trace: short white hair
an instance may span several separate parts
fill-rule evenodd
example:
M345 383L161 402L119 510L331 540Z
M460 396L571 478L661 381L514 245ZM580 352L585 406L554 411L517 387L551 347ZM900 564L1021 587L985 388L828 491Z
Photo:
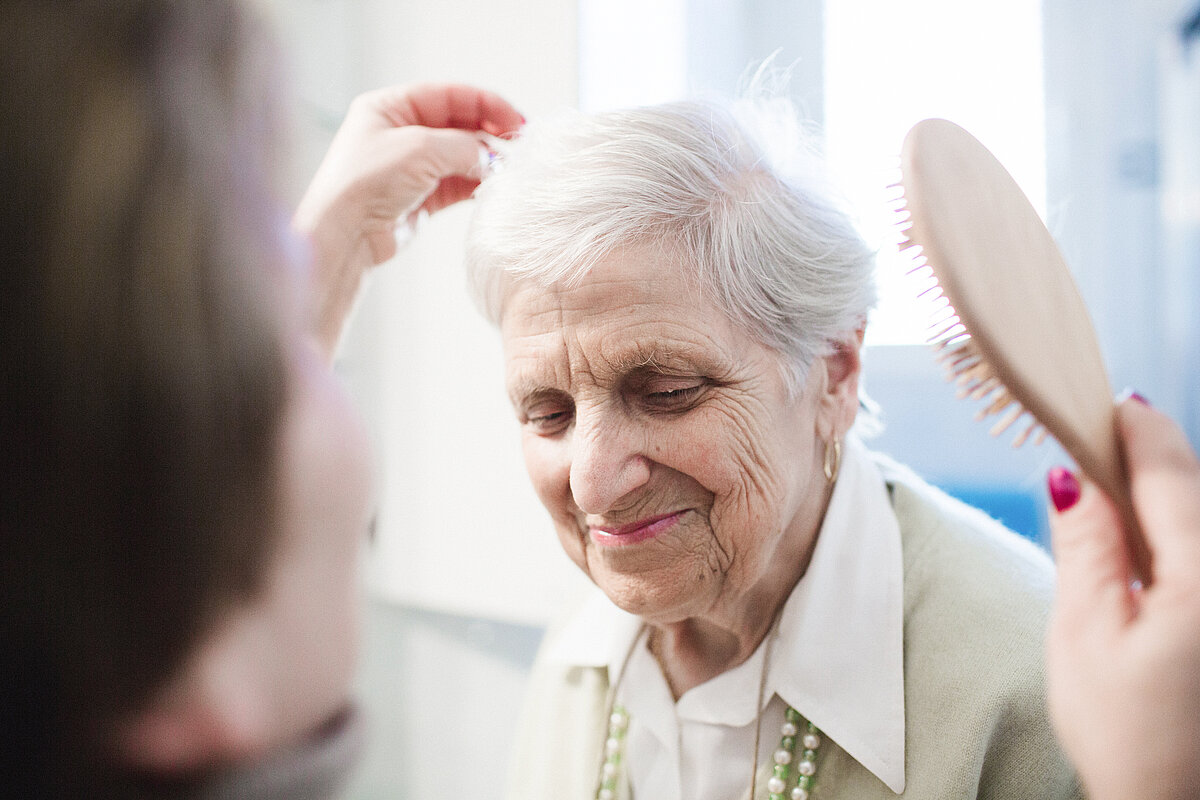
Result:
M477 206L467 241L467 267L473 295L484 315L499 325L513 283L532 281L545 285L577 283L601 258L624 246L661 248L743 330L781 355L790 386L799 388L813 360L831 352L832 344L863 326L875 299L874 256L827 185L810 137L791 103L780 97L758 97L729 102L691 101L592 114L565 111L527 125L517 140L503 146L498 170L476 190Z

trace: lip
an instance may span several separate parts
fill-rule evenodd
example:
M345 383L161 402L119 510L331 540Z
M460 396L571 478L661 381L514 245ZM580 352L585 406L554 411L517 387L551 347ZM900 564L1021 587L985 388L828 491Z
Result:
M674 526L685 512L681 510L647 518L620 527L606 526L589 526L589 531L592 541L599 546L626 546L642 542L655 537Z

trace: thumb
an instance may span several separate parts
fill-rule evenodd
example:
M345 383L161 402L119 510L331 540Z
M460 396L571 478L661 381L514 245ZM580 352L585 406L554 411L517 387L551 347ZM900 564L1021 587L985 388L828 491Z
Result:
M1183 580L1188 586L1195 583L1194 571L1200 560L1200 464L1184 432L1168 417L1141 403L1132 400L1122 403L1117 410L1118 427L1122 435L1131 485L1131 496L1141 525L1154 556L1155 582L1166 575L1168 581Z
M1056 616L1059 624L1070 630L1092 625L1098 622L1120 626L1132 618L1134 608L1129 586L1132 563L1124 542L1119 512L1107 497L1093 485L1084 482L1077 503L1051 515L1052 546L1057 568ZM1065 470L1053 470L1050 476L1051 491L1059 505L1064 483L1070 484L1076 478Z

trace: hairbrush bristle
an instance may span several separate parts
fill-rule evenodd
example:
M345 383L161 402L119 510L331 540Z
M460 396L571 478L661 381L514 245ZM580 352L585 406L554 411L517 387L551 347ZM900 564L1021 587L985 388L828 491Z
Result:
M966 328L956 315L935 322L933 328L937 330L930 338L937 359L945 368L947 381L957 385L957 397L986 403L976 412L975 419L980 422L991 416L1000 416L989 432L992 437L1001 435L1024 417L1027 422L1014 439L1013 446L1018 448L1031 439L1037 444L1043 443L1047 432L1009 392L976 347Z
M909 238L908 233L912 226L911 214L905 206L902 185L891 187L897 189L894 226L899 238L898 245L902 259L908 262L907 273L911 276L921 275L927 284L918 294L918 298L927 298L938 303L929 327L931 332L927 342L933 346L936 359L943 365L948 382L957 384L957 397L983 403L974 419L982 421L992 416L1000 416L988 433L995 438L1025 419L1012 444L1015 449L1032 439L1035 444L1042 444L1048 432L1005 387L974 343L968 330L945 295L934 271L923 254L921 247Z

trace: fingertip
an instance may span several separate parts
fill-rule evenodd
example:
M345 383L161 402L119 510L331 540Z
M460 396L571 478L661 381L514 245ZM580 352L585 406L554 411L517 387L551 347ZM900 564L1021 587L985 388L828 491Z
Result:
M507 110L485 119L481 122L481 128L488 134L499 137L509 137L518 133L527 123L526 117L508 105Z
M389 115L397 126L414 124L435 128L455 128L467 131L485 131L494 135L502 135L517 130L524 122L524 116L505 99L495 92L464 84L417 84L391 87L375 92L385 107L394 111Z
M1051 543L1057 570L1059 613L1073 624L1099 616L1119 621L1127 619L1132 614L1128 589L1132 566L1129 554L1124 544L1120 518L1107 496L1090 482L1079 482L1080 492L1078 500L1066 509L1050 516Z
M474 91L476 100L477 128L495 136L502 136L516 132L525 124L525 117L510 102L500 95L492 91L479 89L471 90L468 86L468 91Z
M1081 496L1082 489L1079 481L1071 471L1063 467L1055 467L1048 472L1047 479L1048 491L1055 509L1060 513L1064 512L1077 504Z
M1152 467L1165 467L1187 473L1200 472L1200 464L1186 434L1174 420L1149 404L1135 393L1130 395L1116 407L1116 418L1132 480L1139 473Z
M1119 406L1123 404L1127 401L1132 401L1147 407L1153 406L1149 400L1143 395L1131 387L1127 387L1116 396L1115 404Z

